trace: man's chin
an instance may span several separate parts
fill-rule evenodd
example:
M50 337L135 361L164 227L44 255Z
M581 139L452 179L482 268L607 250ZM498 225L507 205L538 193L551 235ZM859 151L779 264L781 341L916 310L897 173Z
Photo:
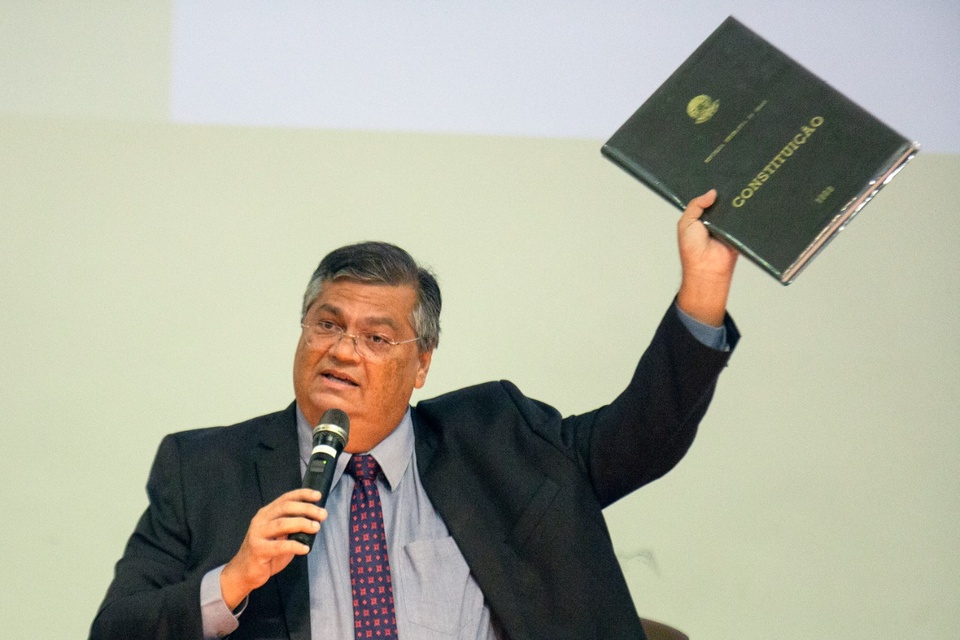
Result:
M318 424L324 413L329 410L334 408L343 411L351 418L356 411L356 401L346 397L341 393L333 393L326 391L324 392L311 394L305 405L298 398L298 403L304 416L314 426Z

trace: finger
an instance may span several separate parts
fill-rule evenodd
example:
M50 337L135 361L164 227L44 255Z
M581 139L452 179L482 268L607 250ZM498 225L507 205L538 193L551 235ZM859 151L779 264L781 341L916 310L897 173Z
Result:
M292 501L277 506L270 513L272 517L268 519L274 519L288 517L303 517L322 522L327 518L328 514L327 510L312 503L308 503Z
M302 488L290 491L283 494L273 502L290 501L296 501L312 503L318 502L321 498L321 492L314 489L306 488Z
M299 555L306 555L310 552L311 548L304 544L291 539L284 539L286 540L275 541L279 551L278 555L284 555L288 554Z
M251 544L250 548L245 557L247 562L252 563L251 571L258 573L262 568L270 565L276 561L287 562L292 555L305 555L310 549L307 545L288 538L263 539Z
M697 219L702 215L704 210L712 205L715 201L717 196L717 192L714 188L707 192L691 200L686 208L682 217L686 219Z
M288 517L268 521L258 532L258 537L262 539L275 541L283 539L295 533L302 533L315 534L320 530L321 524L319 521L313 519L298 517Z
M262 519L271 519L288 515L305 515L321 521L327 516L321 514L324 510L316 504L321 498L321 492L310 489L299 489L284 494L259 510L257 515Z
M692 201L695 206L701 209L705 209L711 206L715 202L717 195L717 189L710 189L710 190L694 199Z

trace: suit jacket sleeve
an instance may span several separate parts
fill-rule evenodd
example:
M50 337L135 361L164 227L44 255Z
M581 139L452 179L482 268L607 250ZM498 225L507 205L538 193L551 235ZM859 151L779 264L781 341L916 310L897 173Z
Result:
M148 480L149 507L140 519L115 570L115 575L91 629L90 640L151 638L162 639L181 639L202 638L199 591L201 578L207 569L190 566L190 548L191 536L184 511L184 497L180 467L180 451L176 438L168 435L161 443Z
M453 535L495 615L510 638L521 640L544 638L579 640L635 639L644 637L628 587L619 566L602 511L608 504L669 471L689 448L729 353L715 351L698 342L683 325L673 308L665 315L626 389L609 405L585 414L563 418L555 408L524 396L517 387L506 381L479 385L419 403L414 415L418 465L425 489ZM737 342L736 328L727 320L728 342L731 347Z
M146 485L150 504L137 525L116 568L115 575L91 628L90 640L136 639L186 640L203 638L200 587L203 576L211 569L227 563L240 547L251 519L262 506L301 484L294 403L285 410L262 416L235 425L185 431L163 438ZM300 640L309 639L309 600L306 587L306 557L298 556L283 570L250 595L238 629L230 635L234 640L278 638Z
M687 452L713 396L717 380L739 338L739 334L730 316L725 319L729 349L720 351L708 348L691 335L672 306L661 321L649 346L643 354L627 387L609 405L583 415L567 417L561 423L559 438L570 446L589 476L598 500L604 507L670 471Z

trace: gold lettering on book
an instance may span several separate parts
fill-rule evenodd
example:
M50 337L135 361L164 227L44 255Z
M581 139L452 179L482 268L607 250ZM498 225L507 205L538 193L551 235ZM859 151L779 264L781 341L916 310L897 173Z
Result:
M726 145L722 143L714 149L708 156L704 161L704 163L710 163L716 155L720 153L720 152Z
M738 124L736 128L724 138L724 141L719 144L704 160L704 164L709 164L733 139L754 117L763 107L767 104L768 100L764 100L754 108L752 112L748 114L746 118Z
M760 187L768 181L776 171L786 163L787 159L794 155L809 138L824 122L824 118L820 115L810 119L809 124L802 126L800 132L795 135L780 151L747 185L732 201L733 208L740 208L753 196Z
M827 186L815 199L816 204L823 204L836 189L832 186Z

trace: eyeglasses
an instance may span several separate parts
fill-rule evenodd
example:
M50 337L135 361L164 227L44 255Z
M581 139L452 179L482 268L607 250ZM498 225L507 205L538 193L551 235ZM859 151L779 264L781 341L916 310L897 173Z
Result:
M375 359L385 357L393 347L419 340L419 337L398 341L394 341L380 334L368 333L351 334L345 332L344 328L330 321L322 321L315 323L301 323L302 328L308 333L308 338L313 346L331 346L338 343L342 337L350 338L353 342L356 352L363 357Z

